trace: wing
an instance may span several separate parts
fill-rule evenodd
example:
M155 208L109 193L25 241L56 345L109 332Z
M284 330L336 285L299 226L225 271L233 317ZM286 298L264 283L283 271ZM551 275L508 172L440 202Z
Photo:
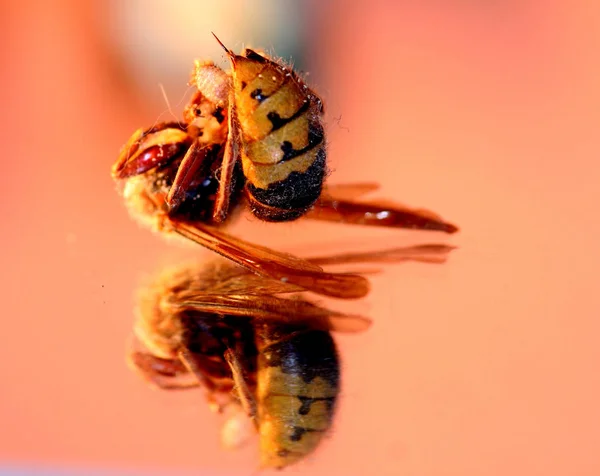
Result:
M432 263L442 263L446 262L449 254L455 247L443 244L423 244L368 252L348 253L328 256L307 258L309 262L322 266L333 265L341 265L355 263L396 263L408 261L412 261Z
M370 326L371 320L363 316L347 314L325 308L313 303L304 300L265 295L236 294L226 295L202 294L190 295L183 292L176 301L171 301L168 305L170 313L192 311L231 316L296 325L305 324L312 328L351 333L364 331Z
M277 296L277 294L300 292L306 289L295 284L278 280L266 279L245 269L232 267L220 280L208 289L201 287L203 283L199 282L200 287L193 286L177 291L177 297L169 302L170 312L175 313L192 310L198 312L210 313L294 324L303 323L315 328L345 332L361 332L368 328L371 321L366 317L333 311L313 303L299 299ZM442 244L429 244L394 248L377 252L350 253L321 257L309 258L306 262L313 265L338 265L342 264L376 262L391 263L411 260L438 263L444 262L453 247ZM337 274L336 276L357 276L351 275Z
M215 284L208 289L200 283L196 286L189 287L190 293L201 293L205 295L231 295L242 294L258 296L263 295L270 295L292 293L298 293L306 291L304 288L293 284L271 279L267 279L261 276L257 275L246 269L236 266L239 270L238 275L231 275ZM186 291L180 291L179 294L186 295Z
M376 189L374 184L365 183L361 184L338 185L326 187L318 200L304 217L316 220L338 222L348 224L427 230L454 233L458 231L458 227L445 221L442 217L428 210L422 209L413 209L388 201L352 201L347 197L354 197L362 195Z
M369 291L369 281L362 276L354 274L330 273L324 272L320 266L289 254L280 252L235 238L208 225L200 224L193 224L173 220L168 223L175 232L227 258L251 271L259 276L276 280L282 283L288 283L316 293L328 296L347 299L364 297Z
M246 268L223 262L218 271L214 271L208 274L218 273L219 279L208 283L207 277L189 280L186 291L178 291L178 296L190 297L200 295L229 295L242 294L258 296L302 292L306 289L289 282L283 282L279 280L268 279L253 273ZM426 244L365 252L352 252L341 254L307 258L306 261L315 265L324 266L329 266L353 264L380 263L390 264L411 261L442 264L447 261L450 252L456 248L443 244ZM370 271L361 270L356 273L363 275ZM169 278L170 282L176 282L176 278Z

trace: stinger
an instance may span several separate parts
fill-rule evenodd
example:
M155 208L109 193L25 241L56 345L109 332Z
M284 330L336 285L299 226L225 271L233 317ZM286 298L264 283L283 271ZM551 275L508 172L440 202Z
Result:
M232 64L235 64L235 57L236 55L224 45L222 41L218 38L214 32L211 32L211 33L219 44L222 47L229 57Z

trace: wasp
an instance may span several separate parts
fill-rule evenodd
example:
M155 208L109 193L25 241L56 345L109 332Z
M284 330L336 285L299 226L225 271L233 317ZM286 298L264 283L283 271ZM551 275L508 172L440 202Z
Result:
M229 50L217 39L230 59L231 71L226 72L210 61L196 61L190 82L197 89L183 113L184 121L162 123L134 132L111 169L114 180L124 182L123 195L131 213L156 230L181 235L264 277L287 280L315 292L341 298L365 296L368 291L368 282L361 276L324 273L321 268L289 254L281 253L230 235L221 230L244 205L260 220L276 222L295 220L301 217L354 224L434 230L454 233L459 229L432 212L409 209L395 204L359 201L355 200L378 187L374 184L323 186L327 174L325 136L322 118L323 102L290 67L248 48L240 56Z
M340 365L338 353L330 331L363 332L371 323L369 318L328 309L310 299L300 286L262 277L224 260L205 263L188 264L164 271L141 293L134 329L135 340L129 351L129 362L140 375L159 388L175 390L202 387L212 410L219 411L231 404L240 407L254 423L259 440L261 467L280 468L293 464L315 450L331 426L340 389ZM444 245L423 245L368 253L356 253L307 259L311 263L322 266L372 262L390 263L410 260L443 263L451 248Z

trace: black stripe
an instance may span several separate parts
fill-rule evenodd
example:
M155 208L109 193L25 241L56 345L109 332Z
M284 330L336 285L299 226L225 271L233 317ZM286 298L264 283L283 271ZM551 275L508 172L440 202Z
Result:
M334 342L330 334L326 331L314 330L309 330L292 335L290 339L278 340L265 347L259 355L258 368L279 367L284 374L298 376L308 383L317 377L321 377L328 382L331 387L338 390L340 374L338 358Z
M288 123L292 121L306 112L311 106L311 102L307 99L305 99L303 104L297 112L288 118L281 118L277 112L272 111L267 114L267 118L269 119L273 126L271 132L272 132L282 127Z
M293 149L291 142L285 140L281 145L281 149L284 154L279 163L285 162L303 154L322 143L324 138L324 130L320 123L314 122L309 123L308 138L308 142L307 146L301 149Z
M300 441L302 437L305 433L312 432L323 432L326 430L317 429L313 429L295 426L294 428L293 426L293 431L289 437L290 441Z
M259 54L253 50L252 49L246 48L244 52L244 56L249 59L263 64L271 61L267 58Z
M297 396L301 403L301 406L298 412L301 415L307 415L310 411L312 404L317 401L322 401L326 402L328 410L331 412L335 403L336 397L313 397Z

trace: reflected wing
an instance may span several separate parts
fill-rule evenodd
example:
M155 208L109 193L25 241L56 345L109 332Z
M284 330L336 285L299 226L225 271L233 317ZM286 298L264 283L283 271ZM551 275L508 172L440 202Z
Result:
M347 299L364 297L369 291L369 283L367 279L361 276L353 274L326 273L317 265L300 258L241 240L207 225L194 225L180 221L171 221L170 224L175 232L227 258L260 276L291 284L316 293L328 296Z
M374 184L362 184L329 186L324 191L319 199L307 213L304 217L317 220L338 222L348 224L416 229L438 231L453 233L458 231L458 227L445 221L438 215L428 210L422 209L413 209L386 200L372 201L351 201L347 197L355 197L374 190Z
M305 288L289 282L267 279L241 268L235 268L216 284L208 289L192 287L178 291L177 298L168 303L174 313L188 310L294 324L304 323L314 328L344 332L359 332L367 329L371 321L364 316L346 314L327 309L311 302L278 296L276 294L300 292ZM444 262L453 247L442 244L428 244L388 249L374 252L353 253L311 258L306 261L315 265L334 265L356 263L379 262L390 263L411 260L439 263ZM356 276L339 274L337 276Z
M291 293L297 293L307 291L303 287L286 282L270 279L254 274L245 268L237 267L241 272L236 276L231 276L226 279L218 281L219 283L207 289L199 287L195 290L192 286L189 292L194 293L200 292L204 295L231 295L242 294L258 296ZM188 296L187 291L181 291L179 295Z
M219 271L220 279L208 288L204 280L191 281L188 291L181 291L180 295L184 296L195 295L199 293L206 295L229 295L236 294L259 295L268 295L303 292L305 289L289 282L283 282L278 280L266 279L244 268L231 264ZM426 244L364 252L350 252L341 254L307 258L306 261L318 266L329 266L353 264L382 263L389 264L411 261L442 264L447 261L449 254L455 247L443 244ZM357 274L363 275L371 272L361 269Z
M176 301L169 304L173 312L192 311L242 317L295 325L306 324L312 328L342 332L360 332L366 330L371 324L371 320L363 316L346 314L336 311L330 310L307 301L264 295L259 296L246 294L224 295L211 295L200 293L194 296L182 294Z
M449 254L455 247L443 244L425 244L366 252L347 253L343 254L319 257L307 258L310 262L321 266L350 264L353 263L395 263L407 261L414 261L432 263L442 263L446 262Z

